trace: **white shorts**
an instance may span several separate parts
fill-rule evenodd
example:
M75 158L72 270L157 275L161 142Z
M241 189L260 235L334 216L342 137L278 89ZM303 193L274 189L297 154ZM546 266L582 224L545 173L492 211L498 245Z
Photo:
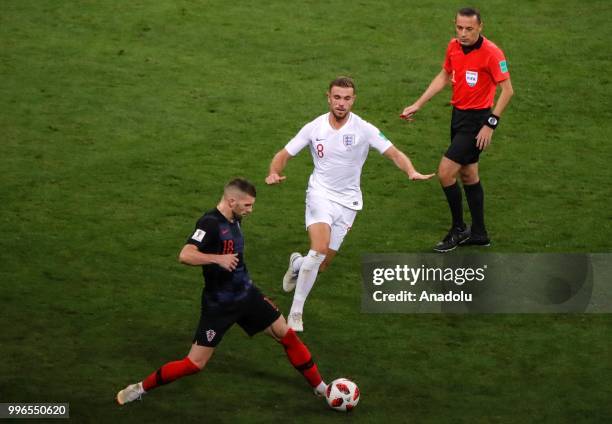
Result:
M306 228L315 223L325 223L330 226L331 232L329 248L338 252L344 238L352 226L358 212L330 200L320 195L312 194L307 194L306 201L305 220Z

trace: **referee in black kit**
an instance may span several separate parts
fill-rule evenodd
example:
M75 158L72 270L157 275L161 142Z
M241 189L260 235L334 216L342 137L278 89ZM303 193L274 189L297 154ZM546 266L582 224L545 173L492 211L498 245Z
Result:
M483 26L479 10L472 8L463 8L458 11L455 18L456 38L451 39L447 48L443 68L416 102L405 108L400 117L410 122L421 107L448 84L452 84L452 99L451 144L439 163L438 175L452 215L452 226L446 236L433 249L438 252L447 252L453 250L459 245L472 245L489 246L490 240L484 223L484 194L478 171L479 154L490 144L493 133L500 121L500 117L513 94L507 63L502 50L481 34ZM472 218L471 228L466 225L463 219L462 194L456 179L458 173L461 179ZM497 85L501 86L501 93L492 112Z

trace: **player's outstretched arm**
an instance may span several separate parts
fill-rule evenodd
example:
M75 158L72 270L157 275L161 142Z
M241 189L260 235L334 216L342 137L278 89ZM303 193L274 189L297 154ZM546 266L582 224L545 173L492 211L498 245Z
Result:
M270 165L268 175L265 180L266 184L270 185L279 183L286 179L286 177L280 175L284 169L288 161L292 157L284 147L283 149L277 152L273 158Z
M212 264L216 264L229 271L233 271L236 267L239 261L236 254L227 254L223 255L213 254L207 254L200 252L196 246L192 244L186 244L182 249L179 255L179 261L184 264L188 265L197 266Z
M400 169L407 174L410 180L426 180L431 178L436 174L434 173L425 175L420 173L415 169L407 155L406 155L394 146L390 146L384 153L384 156L393 161L396 166Z
M406 107L400 115L400 118L410 122L414 120L414 116L422 106L445 87L451 80L451 75L447 73L445 69L442 69L440 73L434 78L428 87L418 100L411 105Z

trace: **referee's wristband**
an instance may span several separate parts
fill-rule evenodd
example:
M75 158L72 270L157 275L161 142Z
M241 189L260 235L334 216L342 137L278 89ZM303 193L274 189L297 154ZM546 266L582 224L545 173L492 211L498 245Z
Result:
M496 129L499 123L500 117L494 114L490 114L486 121L485 120L485 125L491 128L492 129Z

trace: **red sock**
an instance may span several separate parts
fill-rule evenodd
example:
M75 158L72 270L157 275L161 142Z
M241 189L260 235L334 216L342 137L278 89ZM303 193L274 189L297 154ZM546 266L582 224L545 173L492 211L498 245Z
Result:
M284 347L290 362L306 379L312 387L316 387L323 381L309 351L305 344L302 342L293 329L290 328L280 342Z
M167 384L179 378L199 372L200 370L187 356L184 359L177 361L167 363L144 379L142 383L143 389L148 392L150 390L162 385Z

